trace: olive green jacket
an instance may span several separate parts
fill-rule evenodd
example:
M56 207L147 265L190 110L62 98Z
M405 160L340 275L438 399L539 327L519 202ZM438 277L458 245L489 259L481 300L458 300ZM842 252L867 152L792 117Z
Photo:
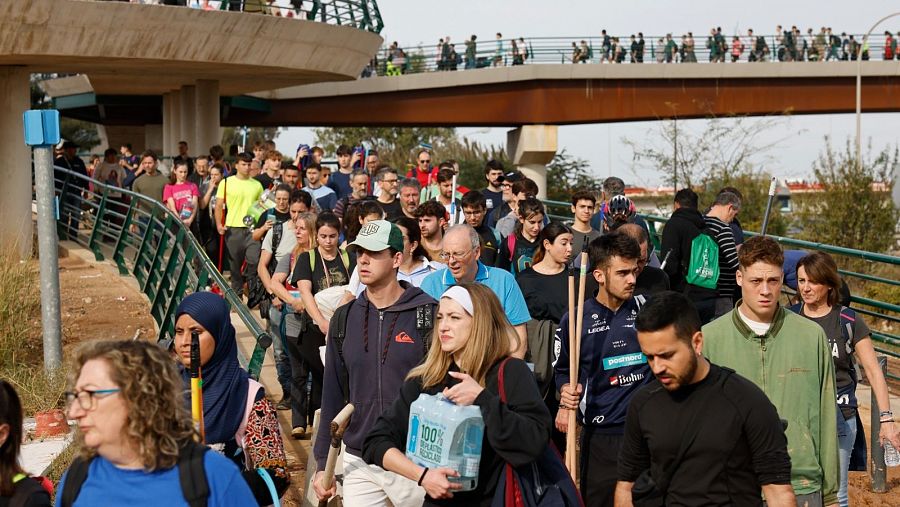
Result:
M757 384L766 394L777 409L780 417L788 422L786 433L792 466L791 479L795 493L799 495L821 491L825 505L836 503L839 477L837 425L834 368L826 337L822 328L817 324L779 306L767 335L757 336L738 316L739 301L734 310L703 327L704 354L713 363L728 367Z

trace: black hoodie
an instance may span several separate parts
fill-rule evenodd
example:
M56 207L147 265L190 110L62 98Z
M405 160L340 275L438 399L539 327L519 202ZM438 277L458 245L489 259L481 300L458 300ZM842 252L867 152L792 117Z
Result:
M705 227L704 218L697 209L682 207L675 210L664 227L662 236L660 258L664 258L669 254L664 271L668 275L672 290L683 292L685 285L685 271L686 265L690 258L691 242Z
M416 308L421 305L433 305L433 318L437 313L437 301L419 289L400 281L405 290L393 305L383 309L376 308L368 299L366 290L353 302L348 313L343 351L349 378L349 402L354 405L354 411L344 435L347 452L361 458L363 442L372 425L381 413L392 404L399 394L407 373L424 359L426 349L424 344L431 336L420 336L416 323ZM331 422L344 405L340 382L341 363L333 339L327 342L321 411L320 428L328 428ZM319 470L323 471L330 441L330 432L319 430L314 446L314 455Z

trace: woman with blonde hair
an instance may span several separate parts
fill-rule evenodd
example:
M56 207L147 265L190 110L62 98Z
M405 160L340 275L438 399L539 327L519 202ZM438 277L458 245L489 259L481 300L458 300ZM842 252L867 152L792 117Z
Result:
M268 289L281 301L281 317L273 320L273 326L276 319L280 335L284 341L284 349L287 353L290 369L290 388L283 392L282 398L275 407L279 410L290 410L292 406L292 398L295 388L300 390L300 379L296 376L294 371L301 360L292 355L287 342L289 337L300 335L301 316L304 310L304 305L299 290L290 283L299 257L304 253L316 247L315 226L317 214L309 212L298 214L293 221L296 243L290 255L283 256L278 263L268 285ZM273 309L271 315L275 315L277 310Z
M206 501L209 506L255 505L256 501L236 465L222 455L195 444L196 433L184 399L182 380L170 355L157 345L142 341L93 341L82 344L76 353L70 381L70 391L65 393L68 418L76 421L79 430L75 440L81 454L62 477L56 506L84 505L173 506L189 505L187 498L198 491L187 491L184 486L193 487L192 481L182 481L182 474L187 472L194 476L201 461L208 488Z
M505 465L520 466L533 462L547 446L551 427L550 415L539 393L532 373L524 361L509 356L509 342L518 342L518 335L508 322L497 298L489 288L477 283L464 283L451 287L442 295L431 347L424 363L410 371L399 397L376 421L365 442L363 456L365 461L418 482L427 493L424 505L490 505ZM477 405L481 410L485 425L477 487L472 491L454 492L462 487L451 480L459 474L451 468L428 469L417 465L404 455L410 407L421 393L432 395L440 393L457 405ZM502 381L505 387L506 402L501 401L498 384ZM504 373L503 380L498 378L501 367Z

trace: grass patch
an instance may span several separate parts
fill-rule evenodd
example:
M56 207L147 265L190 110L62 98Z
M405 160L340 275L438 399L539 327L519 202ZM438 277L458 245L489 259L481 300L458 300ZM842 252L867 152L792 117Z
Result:
M66 380L64 368L49 376L43 371L43 356L39 273L36 259L19 260L19 256L14 247L0 252L0 377L7 379L16 389L20 396L26 416L31 416L37 411L60 407Z

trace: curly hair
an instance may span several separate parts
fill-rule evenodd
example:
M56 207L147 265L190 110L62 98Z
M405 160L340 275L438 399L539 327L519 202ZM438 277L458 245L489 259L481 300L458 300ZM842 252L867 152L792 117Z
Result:
M119 388L128 413L122 436L134 446L146 472L170 468L177 464L180 449L195 437L195 432L190 414L184 401L184 387L175 362L166 351L154 344L140 341L99 340L84 343L77 350L69 380L70 389L73 388L82 368L86 362L96 359L105 361L110 369L110 377ZM95 450L84 446L83 435L77 435L82 457L91 458L97 454Z

